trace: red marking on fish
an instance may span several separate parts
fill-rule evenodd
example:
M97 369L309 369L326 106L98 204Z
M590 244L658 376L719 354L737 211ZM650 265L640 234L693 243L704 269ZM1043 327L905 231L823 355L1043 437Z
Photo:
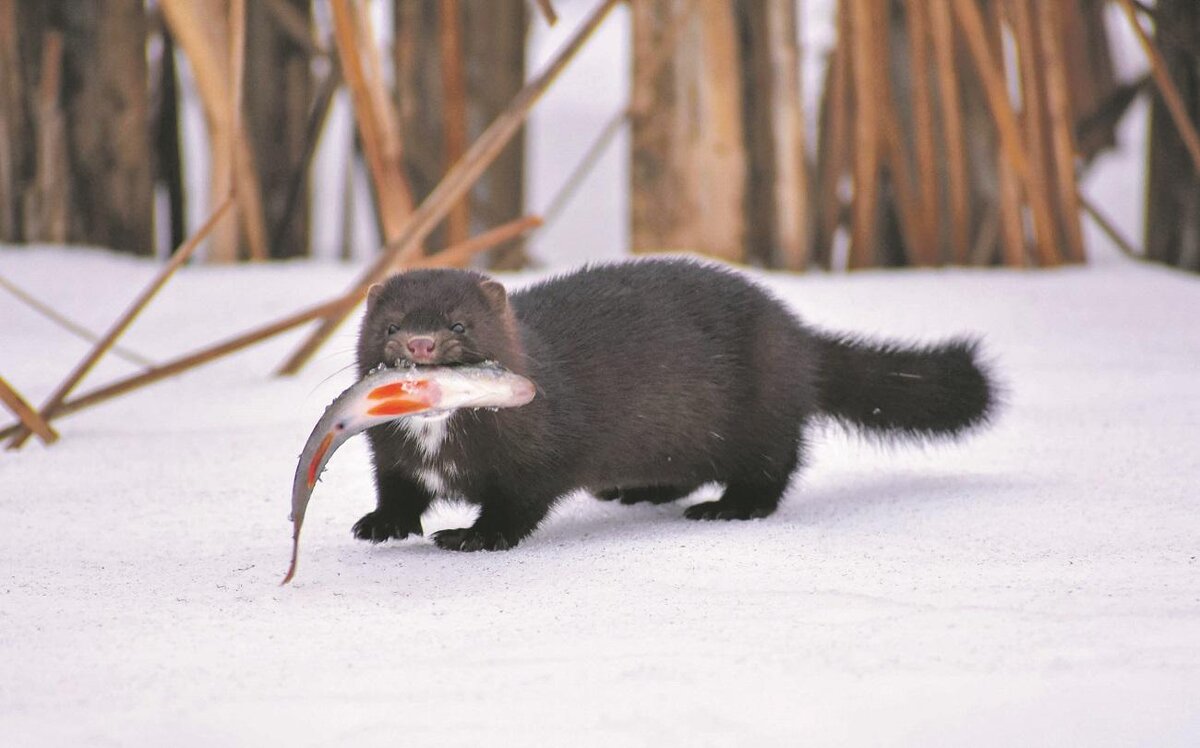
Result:
M385 400L410 394L416 391L420 391L427 388L429 384L428 380L414 380L391 383L371 390L367 395L367 399L372 400Z
M333 440L334 434L331 432L325 435L317 449L311 462L308 469L307 482L309 490L314 487L318 477L318 469L322 459L328 450Z
M408 398L392 398L372 407L366 412L372 416L397 416L428 409L431 404L426 400L420 400Z

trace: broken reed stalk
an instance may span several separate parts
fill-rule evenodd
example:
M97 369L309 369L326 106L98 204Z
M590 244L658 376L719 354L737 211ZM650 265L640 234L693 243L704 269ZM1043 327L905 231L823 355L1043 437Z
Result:
M877 89L875 94L878 98L878 135L882 140L879 146L881 156L886 158L904 252L909 265L928 266L936 264L936 249L924 243L921 228L922 220L911 171L912 157L902 129L900 116L896 109L890 72L890 43L889 34L881 34L875 47L875 58L872 68Z
M1075 166L1077 147L1075 136L1075 114L1072 109L1063 39L1063 20L1059 2L1039 2L1036 26L1045 76L1045 88L1050 126L1050 143L1056 175L1053 186L1058 192L1057 206L1066 248L1066 260L1081 264L1085 259Z
M271 236L271 245L274 257L283 255L282 241L286 234L286 228L291 219L306 184L306 176L309 172L320 136L324 129L333 100L341 81L340 69L335 58L330 58L331 63L328 72L319 85L304 133L303 150L289 183L289 187L283 210Z
M796 271L805 270L809 264L811 251L811 183L806 152L805 122L802 101L802 56L798 37L800 8L797 0L769 0L766 4L766 42L770 64L771 137L773 142L774 182L774 229L777 243L775 263L784 268Z
M450 168L441 181L410 216L399 236L386 245L382 253L346 294L350 303L328 315L279 369L278 374L294 374L304 365L345 319L373 284L385 278L393 268L412 261L421 252L421 243L450 210L454 203L468 191L521 128L533 106L620 0L603 0L541 73L527 83L508 106L480 136L462 158Z
M1046 91L1045 68L1039 37L1034 27L1032 4L1037 0L1010 0L1009 14L1017 51L1025 141L1029 153L1034 155L1031 166L1036 172L1032 180L1043 185L1053 182L1053 162L1046 147L1050 125ZM1004 179L1014 179L1011 173L1002 173L1001 193L1009 200L1014 195L1019 207L1003 206L1005 264L1012 266L1024 265L1023 234L1019 205L1020 200L1019 191L1004 183ZM1060 246L1056 227L1036 221L1034 227L1036 246ZM1014 236L1021 238L1022 248L1012 246Z
M962 117L962 105L959 86L953 18L948 0L936 0L930 4L930 22L937 68L939 100L941 107L944 149L947 162L947 187L949 199L950 241L950 254L956 264L965 264L970 236L971 209L965 143L965 128Z
M264 0L266 8L276 23L276 27L282 31L294 45L301 49L310 57L325 57L329 55L328 51L311 33L308 20L303 12L285 0Z
M850 53L855 99L853 166L854 197L852 205L851 243L848 264L849 269L865 268L873 264L878 232L880 146L882 142L878 128L880 120L878 106L880 99L877 87L874 31L877 17L874 0L850 0Z
M231 60L233 53L222 55L211 41L212 32L206 33L214 24L214 19L204 14L209 5L186 0L160 0L159 6L173 38L188 58L204 108L213 143L213 203L219 203L232 192L238 197L238 223L252 257L265 259L267 255L267 237L261 191L249 144L244 134L232 135L230 130L239 120L240 98L234 106ZM210 249L209 260L236 260L237 232L233 230L229 237L219 237ZM237 180L236 189L229 186L231 180Z
M77 337L95 345L100 341L100 336L56 311L4 277L0 275L0 286L6 290L24 304ZM112 353L128 362L144 368L154 366L153 362L133 351L114 344L111 349Z
M348 0L330 0L336 48L343 76L349 89L356 122L375 192L375 203L386 242L398 236L412 212L412 195L402 170L398 127L391 112L386 91L377 90L384 86L380 73L379 51L374 39L364 32L365 20L361 17L362 7Z
M239 160L239 145L241 140L243 88L244 84L245 22L245 0L230 0L230 47L229 51L230 89L229 114L230 118L231 148L230 159L237 169ZM231 193L236 197L238 179L234 178L231 184Z
M439 252L419 259L410 264L407 269L442 267L462 268L466 266L475 256L522 235L543 225L543 221L539 216L530 215L505 223L466 240L452 245Z
M202 227L186 242L180 246L151 282L118 319L102 339L92 349L53 393L40 410L43 419L49 420L59 413L66 398L136 318L163 286L191 255L199 244L208 236L234 204L232 197L227 197L217 208ZM22 427L17 430L11 444L11 449L18 449L26 442L31 433L28 429Z
M835 22L839 41L834 47L827 74L823 106L825 116L819 131L819 168L817 194L824 198L818 202L817 241L813 248L814 260L827 270L832 267L834 239L842 218L842 202L839 195L839 184L847 168L849 140L846 135L850 116L850 54L847 46L850 20L847 5L838 5Z
M556 24L558 19L558 16L552 4L551 0L537 0L536 4L548 25L552 26Z
M459 0L440 0L439 12L440 30L439 44L443 103L444 163L455 164L466 151L468 139L466 93L463 66L463 52L461 38L461 18ZM447 244L456 244L467 240L470 234L470 200L465 196L452 207L447 222Z
M34 138L38 164L32 201L35 207L34 218L38 225L26 227L27 236L32 234L44 240L60 243L67 242L70 210L67 157L63 147L67 144L65 115L60 105L63 62L63 33L49 30L45 35L41 58L41 79L36 89L35 129Z
M35 434L47 445L52 443L58 439L58 434L24 398L0 376L0 399L18 418L22 425ZM8 449L12 450L18 447L11 443Z
M883 141L882 147L886 153L900 232L909 264L918 267L936 265L936 248L923 243L921 228L921 215L918 199L914 192L910 163L910 154L889 95L881 100L882 119L880 124Z
M1200 135L1190 118L1178 88L1171 77L1161 53L1139 21L1135 7L1131 0L1118 0L1134 31L1150 63L1152 76L1184 144L1191 157L1196 171L1200 174Z
M997 160L997 179L999 194L999 206L998 213L1002 253L1004 264L1011 267L1022 267L1028 264L1024 228L1021 211L1021 196L1020 183L1012 165L1007 159L1000 156Z
M1116 246L1128 256L1135 259L1144 259L1145 255L1136 248L1099 209L1093 202L1080 192L1077 197L1079 204L1083 210L1109 238Z
M910 67L912 71L913 124L918 199L919 236L927 264L934 264L940 258L939 235L940 213L938 203L938 181L932 93L930 85L929 28L928 3L924 0L907 0Z

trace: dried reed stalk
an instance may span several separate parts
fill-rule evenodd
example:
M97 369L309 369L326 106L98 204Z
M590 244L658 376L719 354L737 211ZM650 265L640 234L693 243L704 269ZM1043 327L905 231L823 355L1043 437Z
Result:
M1079 188L1076 178L1075 164L1077 152L1075 133L1075 114L1072 109L1063 43L1064 35L1064 24L1058 2L1037 2L1038 16L1036 26L1044 65L1047 101L1051 130L1049 134L1057 178L1052 186L1058 191L1058 211L1066 248L1066 260L1081 264L1085 259L1083 236L1080 222L1081 208L1078 200Z
M1150 63L1153 78L1176 127L1193 161L1196 171L1200 173L1200 135L1190 118L1179 90L1171 77L1161 53L1153 41L1139 22L1134 4L1131 0L1118 0Z
M58 439L58 434L26 400L0 376L0 400L16 415L23 426L35 434L47 445L52 443ZM19 447L15 443L9 446L10 451Z
M1034 24L1031 8L1035 0L1011 0L1009 7L1013 34L1016 41L1021 89L1022 115L1026 147L1031 155L1032 183L1043 187L1054 182L1054 164L1048 147L1050 123L1046 97L1045 69L1041 46ZM1035 221L1035 247L1060 247L1057 225ZM1007 230L1005 262L1010 265L1024 265L1024 251L1017 253L1009 244ZM1048 199L1047 194L1040 194L1034 199ZM1005 215L1005 225L1012 219ZM1015 221L1020 225L1019 213Z
M65 244L69 236L70 193L68 155L66 151L67 138L65 117L60 104L61 95L64 49L63 33L49 30L44 37L41 59L41 78L36 90L36 112L34 122L34 138L37 151L35 185L30 211L26 215L26 238Z
M1076 196L1082 209L1109 238L1119 248L1128 256L1135 259L1145 259L1145 254L1134 247L1133 243L1126 237L1119 230L1107 216L1100 211L1098 207L1081 192Z
M558 19L558 16L552 4L551 0L537 0L537 5L547 24L552 26L556 24Z
M800 11L796 6L796 0L768 0L767 5L767 44L772 68L771 83L771 128L774 145L775 184L773 189L775 204L775 227L778 244L778 258L784 268L800 271L808 267L810 252L810 180L805 152L805 126L801 92L801 56L797 35Z
M937 70L943 141L947 164L947 184L950 226L950 254L956 264L965 264L970 240L970 228L971 210L962 107L959 85L954 28L950 5L951 0L930 0L930 21Z
M817 241L813 248L814 257L819 264L828 269L832 266L833 243L842 218L842 204L839 193L840 182L847 169L850 140L846 136L852 103L850 92L851 55L848 47L851 20L849 8L844 4L838 6L836 21L839 43L835 45L827 76L822 109L826 113L820 129L820 156L817 192L822 198L818 205Z
M934 264L940 259L939 234L940 215L938 196L938 176L934 124L933 99L930 85L929 30L930 25L928 0L907 0L910 67L912 71L913 123L919 223L920 249L926 264Z
M440 0L439 15L440 25L440 52L443 106L444 161L447 165L456 163L466 151L468 141L466 91L462 61L461 23L460 6L458 0ZM467 240L470 233L470 200L466 196L455 204L448 217L447 224L447 243L456 244Z
M854 143L853 160L854 198L852 206L851 244L848 265L849 269L864 268L873 264L877 242L878 228L880 152L881 145L879 104L881 97L878 90L875 28L878 8L875 0L849 0L851 21L849 42L855 101Z

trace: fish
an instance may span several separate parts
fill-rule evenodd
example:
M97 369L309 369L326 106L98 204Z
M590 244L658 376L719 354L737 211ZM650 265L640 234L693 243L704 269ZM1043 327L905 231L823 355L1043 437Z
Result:
M478 365L377 367L334 399L315 426L301 453L293 481L291 520L293 524L293 546L291 564L281 585L290 583L296 572L300 531L309 501L320 476L333 453L351 437L374 426L414 415L434 416L465 408L504 408L519 407L532 401L537 393L532 381L493 362L486 362Z

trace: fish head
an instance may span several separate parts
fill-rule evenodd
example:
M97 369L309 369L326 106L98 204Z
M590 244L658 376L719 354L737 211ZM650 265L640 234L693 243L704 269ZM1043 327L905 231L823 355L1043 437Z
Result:
M485 365L446 369L444 375L438 378L439 394L439 407L451 409L467 407L519 407L532 401L536 395L536 385L529 379L498 366Z

